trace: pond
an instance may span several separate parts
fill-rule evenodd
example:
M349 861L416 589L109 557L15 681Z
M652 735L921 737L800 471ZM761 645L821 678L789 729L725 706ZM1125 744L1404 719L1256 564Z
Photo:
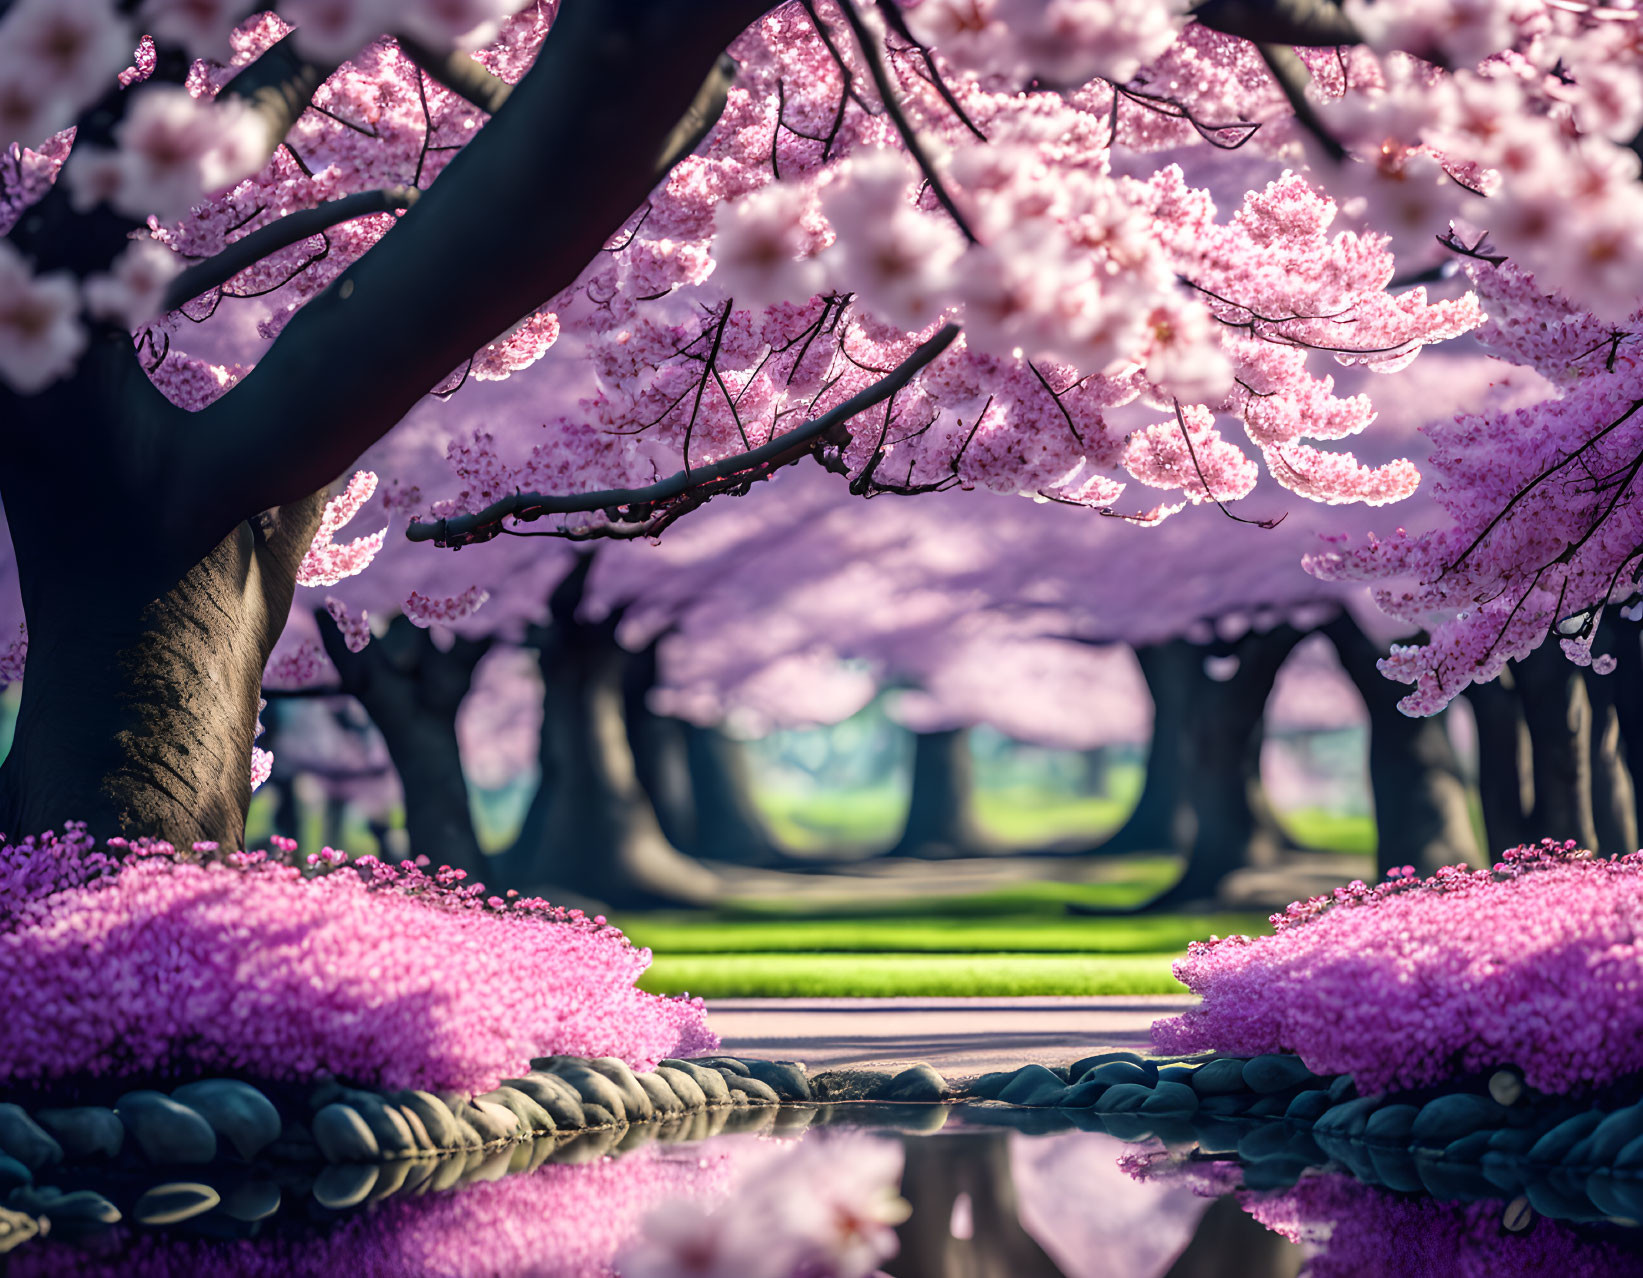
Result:
M720 1113L682 1139L650 1140L638 1129L526 1143L487 1157L325 1169L317 1178L289 1171L223 1186L220 1206L169 1228L89 1227L18 1241L7 1257L7 1275L148 1278L161 1275L437 1275L448 1278L816 1278L1170 1278L1333 1278L1643 1274L1639 1231L1612 1220L1551 1219L1515 1200L1448 1202L1371 1187L1324 1163L1288 1184L1250 1190L1238 1162L1152 1139L1129 1144L1104 1131L1058 1130L1053 1115L979 1106L823 1106ZM96 1187L118 1203L143 1187L102 1183Z

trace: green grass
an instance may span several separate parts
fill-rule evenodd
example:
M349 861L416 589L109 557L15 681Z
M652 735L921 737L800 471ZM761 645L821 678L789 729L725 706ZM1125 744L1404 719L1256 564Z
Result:
M1169 973L1174 953L1109 955L1094 958L1016 953L911 955L907 954L756 954L680 955L659 958L639 983L650 992L673 994L685 992L709 998L751 997L1000 996L1134 995L1185 992Z
M1374 855L1377 844L1375 823L1372 816L1365 814L1348 814L1321 809L1296 809L1277 813L1279 822L1296 841L1309 848L1345 854Z

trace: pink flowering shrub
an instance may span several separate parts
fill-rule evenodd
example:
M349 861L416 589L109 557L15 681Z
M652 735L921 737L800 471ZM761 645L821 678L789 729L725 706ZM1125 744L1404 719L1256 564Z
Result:
M620 1057L636 1067L715 1048L700 1001L652 997L633 985L651 958L603 920L516 895L489 896L449 867L430 875L409 861L394 867L371 856L352 861L330 849L294 864L295 842L276 838L277 849L207 860L215 845L198 845L192 859L165 845L112 841L100 851L81 825L0 846L0 987L17 992L0 1043L0 1084L25 1084L86 1075L113 1078L224 1072L264 1080L304 1081L326 1073L367 1086L483 1089L529 1068L530 1057L555 1053Z
M1303 1272L1306 1278L1367 1278L1388 1273L1388 1247L1396 1246L1396 1273L1412 1278L1493 1278L1497 1275L1556 1274L1563 1278L1603 1278L1636 1272L1636 1253L1623 1243L1584 1234L1558 1221L1540 1218L1528 1232L1513 1234L1501 1228L1503 1203L1488 1200L1463 1204L1389 1193L1343 1175L1305 1176L1294 1187L1274 1195L1244 1195L1243 1207L1261 1224L1295 1242L1307 1244L1311 1255Z
M1511 850L1491 869L1447 868L1424 880L1408 870L1371 889L1360 881L1274 914L1275 934L1255 939L1235 936L1192 945L1174 975L1204 1000L1196 1009L1153 1024L1153 1041L1161 1051L1295 1052L1317 1073L1352 1073L1361 1092L1422 1085L1459 1074L1510 1065L1520 1067L1529 1085L1559 1094L1643 1070L1643 951L1637 923L1643 911L1643 853L1608 859L1550 841Z

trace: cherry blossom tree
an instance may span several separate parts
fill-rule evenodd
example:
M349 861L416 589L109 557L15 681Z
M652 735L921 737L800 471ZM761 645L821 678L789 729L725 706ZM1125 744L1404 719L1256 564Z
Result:
M1394 653L1386 669L1418 685L1405 709L1426 713L1557 630L1572 658L1588 658L1604 606L1630 597L1637 563L1634 308L1636 44L1625 12L1525 3L1482 23L1454 23L1448 4L1149 7L1083 1L723 0L694 7L649 0L380 5L292 0L246 19L229 5L20 0L0 18L0 125L8 150L0 206L0 400L8 430L1 483L29 635L18 741L0 773L0 827L35 830L72 816L135 833L240 842L261 679L301 574L357 568L369 548L326 557L329 488L420 401L543 365L586 394L543 410L544 437L526 450L479 431L454 449L455 491L396 490L414 541L458 546L516 533L642 538L805 457L845 474L857 495L985 486L1144 522L1249 496L1263 472L1298 501L1390 503L1414 491L1416 467L1322 448L1370 425L1372 396L1337 394L1324 360L1395 375L1427 346L1476 328L1504 359L1545 373L1554 389L1529 408L1464 419L1435 433L1444 521L1430 531L1338 545L1314 561L1323 576L1390 581L1381 602L1432 640ZM1436 299L1407 281L1447 253L1464 257L1474 292ZM1549 210L1572 189L1581 194L1568 227ZM65 479L77 511L120 516L62 518ZM424 595L433 620L461 598Z

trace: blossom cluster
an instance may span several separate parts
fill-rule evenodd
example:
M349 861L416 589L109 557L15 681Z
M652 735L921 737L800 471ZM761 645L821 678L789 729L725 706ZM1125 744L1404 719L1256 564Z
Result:
M700 1001L649 996L633 985L651 957L603 919L514 894L491 895L459 871L347 856L330 848L298 859L295 841L276 838L273 851L223 853L206 843L182 853L166 844L111 840L101 849L79 824L0 846L0 979L23 991L0 1050L0 1078L15 1086L89 1075L110 1078L226 1072L258 1079L305 1081L328 1075L368 1086L482 1089L528 1069L533 1055L617 1055L637 1067L715 1047Z
M1492 868L1450 867L1424 879L1405 867L1374 888L1357 881L1273 915L1274 934L1256 938L1234 936L1194 944L1174 968L1176 977L1203 1000L1198 1007L1153 1025L1154 1044L1168 1052L1223 1051L1241 1055L1293 1051L1319 1074L1352 1073L1361 1092L1426 1085L1454 1075L1512 1066L1535 1088L1562 1094L1643 1070L1643 950L1636 924L1643 907L1643 853L1604 859L1563 842L1510 849Z
M906 1219L911 1209L898 1193L904 1156L898 1142L860 1135L822 1135L779 1153L771 1151L745 1171L741 1185L719 1205L680 1200L660 1207L644 1220L641 1231L619 1258L619 1272L627 1278L809 1278L867 1278L899 1249L894 1227Z

